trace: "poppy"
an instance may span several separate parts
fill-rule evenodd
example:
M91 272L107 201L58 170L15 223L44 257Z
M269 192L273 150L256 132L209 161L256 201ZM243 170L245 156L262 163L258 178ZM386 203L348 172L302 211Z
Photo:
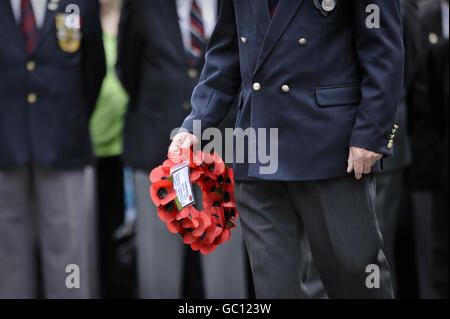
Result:
M234 228L236 227L235 222L238 216L238 213L235 207L227 208L229 207L224 207L224 212L225 222L226 228Z
M188 218L184 218L180 220L179 221L184 229L193 231L191 230L195 229L198 225L198 221L194 221Z
M215 180L214 180L209 177L205 175L203 175L197 182L197 183L201 188L202 192L205 194L216 191L217 186Z
M220 196L217 192L210 192L208 193L204 193L203 197L204 205L204 209L208 211L214 207L222 207L222 203Z
M152 183L154 183L161 180L168 180L170 176L170 170L168 171L162 166L158 166L158 167L152 170L150 174L149 178Z
M217 237L214 242L214 245L219 245L224 243L228 241L231 237L231 231L229 229L225 229L221 232L220 236Z
M226 170L226 174L225 183L228 184L233 184L234 186L234 173L232 168L227 168Z
M173 200L167 204L158 208L158 216L162 221L167 222L171 222L175 220L178 213L178 211Z
M210 154L205 153L204 155L204 159L203 163L201 167L203 168L205 175L206 176L210 179L214 180L215 181L217 177L214 173L215 165L214 160L214 156Z
M200 239L192 235L192 231L191 229L187 229L183 237L183 243L188 245L192 244Z
M200 251L204 255L206 255L214 251L217 247L216 245L212 244L206 245L202 240L198 240L191 244L191 248L195 251Z
M194 206L190 205L181 210L178 214L176 218L177 220L188 219L192 220L192 213L195 211L197 211Z
M191 169L191 175L190 173L191 182L194 183L198 181L203 175L204 174L202 170L196 169Z
M224 162L220 156L216 153L214 153L214 174L217 176L221 175L225 172L226 168L226 166Z
M193 232L192 233L193 236L198 237L202 236L202 235L211 225L211 219L209 215L208 217L208 214L204 212L199 212L197 209L196 211L192 213L193 217L193 222L197 222L197 224Z
M216 153L211 154L213 155L209 155L205 154L204 163L205 163L204 168L205 175L214 180L215 180L225 172L225 164L218 154Z
M234 195L234 185L232 184L226 184L223 190L222 196L223 202L223 206L226 207L236 207Z
M183 234L185 231L181 225L182 224L178 221L175 220L171 222L167 222L166 225L168 229L171 233L178 234Z
M221 207L216 207L214 206L207 210L210 212L211 216L211 223L221 228L223 228L226 226L226 222L224 213L224 209Z
M165 205L174 200L176 196L176 194L172 184L169 180L162 180L154 183L152 185L150 189L150 193L153 203L158 207L162 205Z
M223 229L219 224L213 224L208 228L207 228L205 232L200 238L206 245L212 244L218 236L222 233Z

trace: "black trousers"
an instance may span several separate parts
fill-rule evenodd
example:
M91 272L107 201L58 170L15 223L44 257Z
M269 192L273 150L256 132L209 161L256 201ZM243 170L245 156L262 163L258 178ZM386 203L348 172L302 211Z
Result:
M305 182L280 182L272 181L250 182L236 182L235 195L245 242L249 255L257 298L304 298L309 296L305 286L305 273L308 267L307 248L304 244L305 235L309 237L312 254L325 287L330 298L393 298L393 291L389 271L389 266L383 251L383 243L375 212L375 200L376 186L374 176L370 175L358 181L352 176L328 180Z
M448 191L443 191L439 190L434 196L434 205L433 220L432 224L433 228L433 251L434 271L433 286L435 293L435 298L446 299L449 297L449 195Z
M113 157L103 157L98 159L97 166L98 222L98 234L99 238L98 242L99 258L100 286L100 296L103 298L134 298L133 291L129 286L125 285L119 280L115 274L115 256L117 244L114 238L114 233L124 221L124 213L125 209L124 196L124 187L123 166L120 156Z

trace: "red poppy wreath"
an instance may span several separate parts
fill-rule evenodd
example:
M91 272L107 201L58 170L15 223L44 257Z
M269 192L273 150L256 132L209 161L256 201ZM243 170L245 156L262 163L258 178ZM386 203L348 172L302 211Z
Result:
M153 170L150 175L151 186L150 193L153 202L158 208L158 215L161 220L166 223L168 230L173 233L182 235L184 244L191 245L192 249L206 255L214 251L218 245L223 244L231 238L231 229L236 227L235 222L238 215L234 198L234 187L233 170L226 165L217 153L210 154L200 151L184 150L178 154L169 153L168 158L164 163ZM199 186L203 193L203 210L198 210L192 205L182 208L177 198L170 170L183 163L188 163L190 174L190 182Z

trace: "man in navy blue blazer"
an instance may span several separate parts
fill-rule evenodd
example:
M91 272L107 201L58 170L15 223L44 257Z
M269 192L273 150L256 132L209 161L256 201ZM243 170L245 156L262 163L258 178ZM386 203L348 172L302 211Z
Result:
M0 298L36 298L38 277L42 278L43 298L91 298L96 276L93 256L95 217L93 156L89 132L89 122L105 72L105 62L99 13L98 1L89 0L1 0L0 5L0 251ZM41 274L37 274L36 259L36 247L40 258Z
M257 298L302 298L308 293L302 288L305 265L303 237L308 234L314 259L328 294L332 298L393 298L388 264L383 251L383 243L375 215L375 181L372 173L381 169L380 158L392 155L395 135L398 128L395 122L403 84L403 54L402 26L399 1L363 0L225 0L222 4L218 23L209 44L205 67L192 97L192 111L182 124L185 131L175 137L169 150L175 152L197 140L193 134L196 120L201 121L202 128L214 127L224 116L236 97L240 103L236 128L257 130L257 140L248 134L248 145L267 150L262 141L278 142L277 168L269 174L264 170L266 163L262 159L251 160L250 150L236 149L235 156L245 153L246 161L234 164L236 184L235 194L247 248L249 252ZM259 137L261 129L277 128L277 134L265 140Z

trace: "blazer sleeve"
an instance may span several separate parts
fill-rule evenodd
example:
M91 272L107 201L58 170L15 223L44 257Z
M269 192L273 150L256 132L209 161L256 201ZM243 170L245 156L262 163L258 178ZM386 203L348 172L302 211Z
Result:
M84 19L82 16L82 28L84 28L82 44L83 54L82 62L84 86L85 94L89 109L89 115L91 115L95 108L98 96L100 92L104 77L106 73L106 62L103 44L103 36L100 18L98 1L88 0L84 1L85 7Z
M220 2L220 9L217 24L209 42L206 57L205 65L200 78L199 83L194 90L191 101L192 107L192 112L184 121L182 127L188 131L193 133L193 120L201 120L202 129L218 126L226 116L240 87L241 83L239 56L235 15L234 8L232 0L224 0Z
M393 155L393 149L387 147L397 115L397 109L403 93L404 53L403 31L399 0L353 0L353 15L356 51L362 73L361 90L361 100L355 120L350 140L349 145L359 147L386 155ZM371 14L365 11L369 5L375 5L379 8L380 20L380 28L367 28L366 21Z
M139 8L137 8L137 2L141 2L141 0L125 0L123 3L119 27L118 40L118 55L116 68L118 76L124 87L130 96L130 100L134 100L137 96L139 77L140 79L140 71L141 49L140 34L138 26L139 18L138 16ZM131 106L134 103L130 103Z

